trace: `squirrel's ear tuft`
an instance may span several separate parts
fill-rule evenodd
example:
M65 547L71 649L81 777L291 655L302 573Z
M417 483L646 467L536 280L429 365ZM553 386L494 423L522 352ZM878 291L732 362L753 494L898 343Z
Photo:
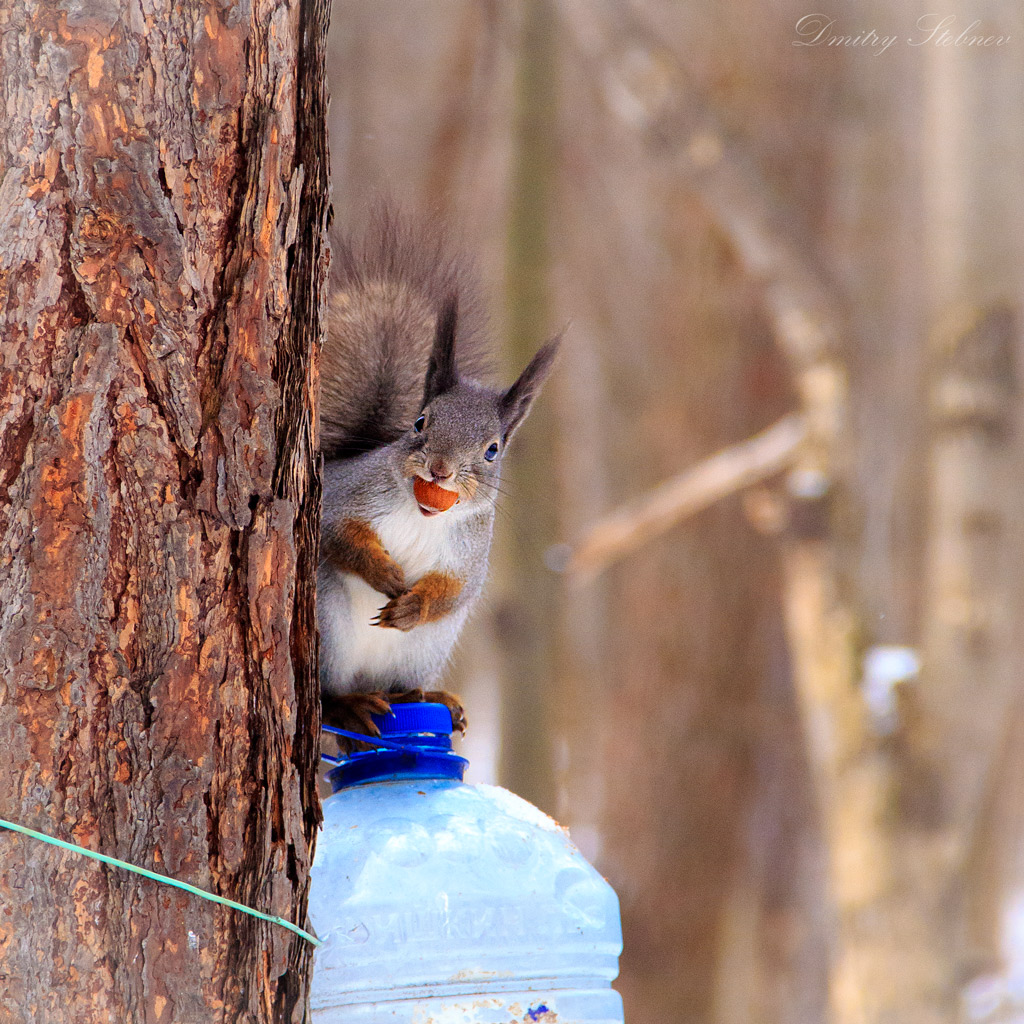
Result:
M509 440L525 418L553 366L561 341L560 334L544 344L531 360L518 379L499 399L499 413L503 428L505 442Z
M446 298L438 314L435 338L427 370L423 403L424 408L433 398L452 389L458 382L458 377L455 358L455 350L458 316L458 299L453 293Z

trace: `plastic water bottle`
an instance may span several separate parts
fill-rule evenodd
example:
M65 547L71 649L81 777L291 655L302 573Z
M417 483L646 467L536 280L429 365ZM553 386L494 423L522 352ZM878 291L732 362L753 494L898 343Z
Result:
M618 901L610 885L589 865L561 827L532 805L499 787L463 783L466 761L451 750L451 713L441 704L394 704L392 715L376 719L387 747L353 754L328 774L334 792L324 803L324 824L313 866L309 914L323 945L316 950L311 1000L315 1024L622 1024L622 999L610 986L618 971L621 936Z

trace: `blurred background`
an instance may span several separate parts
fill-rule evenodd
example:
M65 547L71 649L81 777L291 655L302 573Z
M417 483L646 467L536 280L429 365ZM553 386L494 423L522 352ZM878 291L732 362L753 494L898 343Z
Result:
M333 0L331 126L335 220L356 226L376 193L447 220L479 264L508 382L544 338L570 323L560 365L511 456L488 598L465 633L451 687L466 698L473 779L503 783L556 816L621 895L625 943L619 986L631 1024L1024 1022L1024 710L1020 391L1024 151L1024 18L1019 0L817 3L778 0Z

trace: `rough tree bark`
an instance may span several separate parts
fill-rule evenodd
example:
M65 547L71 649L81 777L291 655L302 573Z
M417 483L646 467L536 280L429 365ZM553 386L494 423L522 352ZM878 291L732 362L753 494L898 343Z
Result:
M318 497L312 400L324 259L321 250L327 170L322 79L327 0L30 2L0 11L4 121L0 123L0 537L0 816L169 875L302 924L318 805L314 793L317 699L313 596ZM40 1022L300 1021L305 1014L309 944L282 928L0 830L0 1019Z

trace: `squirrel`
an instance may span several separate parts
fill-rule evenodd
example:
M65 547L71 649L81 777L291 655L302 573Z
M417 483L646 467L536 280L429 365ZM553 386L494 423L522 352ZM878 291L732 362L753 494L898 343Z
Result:
M553 366L561 336L544 343L512 386L501 390L480 382L489 362L482 319L469 265L451 251L442 231L406 220L385 204L375 209L363 238L332 238L332 262L326 336L321 359L320 450L324 458L321 542L317 595L323 717L326 723L365 734L380 735L370 716L388 712L391 702L434 699L450 707L454 728L465 731L465 717L459 698L435 687L485 581L501 465L507 449Z

